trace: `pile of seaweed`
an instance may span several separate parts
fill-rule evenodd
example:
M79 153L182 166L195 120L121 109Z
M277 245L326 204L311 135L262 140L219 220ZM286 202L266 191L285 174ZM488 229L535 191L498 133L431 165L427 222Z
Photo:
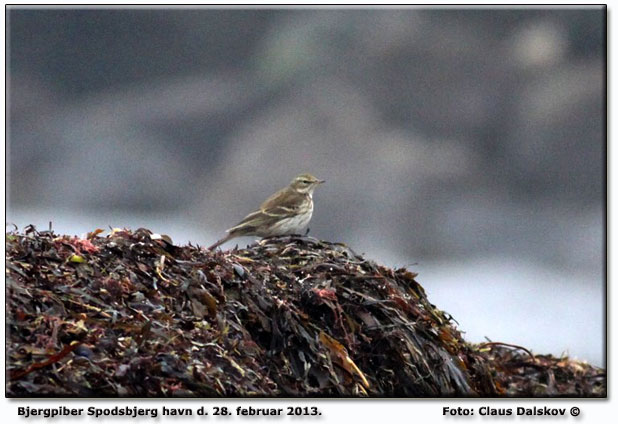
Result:
M468 344L454 325L451 317L430 303L415 274L405 269L393 270L363 258L343 244L325 242L308 237L288 236L265 239L244 249L212 252L196 246L174 246L169 238L141 228L135 231L114 229L104 237L99 229L82 238L59 235L29 227L22 233L15 231L6 234L7 374L8 396L133 396L137 397L338 396L440 397L445 396L606 396L606 372L584 363L548 356L534 356L528 351L498 343Z

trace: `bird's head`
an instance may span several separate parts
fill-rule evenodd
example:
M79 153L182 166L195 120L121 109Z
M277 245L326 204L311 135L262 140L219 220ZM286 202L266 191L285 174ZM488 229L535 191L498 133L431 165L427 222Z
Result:
M291 181L290 187L297 192L302 193L307 193L311 194L316 187L320 184L325 182L324 180L320 180L310 174L300 174Z

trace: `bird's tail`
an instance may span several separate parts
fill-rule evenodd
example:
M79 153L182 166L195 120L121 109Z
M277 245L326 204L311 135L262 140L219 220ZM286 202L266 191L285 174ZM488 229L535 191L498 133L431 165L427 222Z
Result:
M208 248L208 250L213 250L224 243L233 238L236 237L236 236L230 233L231 234L228 234L223 238L219 240Z

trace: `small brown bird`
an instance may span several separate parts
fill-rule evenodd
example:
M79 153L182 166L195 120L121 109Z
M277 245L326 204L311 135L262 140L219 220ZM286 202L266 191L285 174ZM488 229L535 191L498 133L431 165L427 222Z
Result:
M280 190L271 196L260 206L259 210L253 212L248 215L237 225L227 230L228 235L218 241L207 249L212 250L231 239L236 237L251 236L268 237L289 234L297 234L308 225L313 213L313 192L318 185L325 182L309 174L300 174L292 180L288 186Z

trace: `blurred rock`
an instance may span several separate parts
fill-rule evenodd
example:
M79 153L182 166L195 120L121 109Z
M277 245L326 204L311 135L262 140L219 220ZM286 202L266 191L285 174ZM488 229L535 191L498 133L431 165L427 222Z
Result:
M577 202L599 201L603 198L605 181L604 175L606 142L605 137L605 106L604 67L601 61L570 63L555 69L549 69L537 78L531 79L518 99L518 104L512 120L505 151L509 170L514 174L509 177L519 189L537 195Z
M316 194L316 210L311 226L313 236L346 241L369 252L406 252L411 261L466 256L481 251L500 251L515 256L542 257L558 266L576 263L597 269L602 256L602 213L604 205L605 111L604 12L602 8L560 9L236 10L231 9L75 10L11 8L9 14L10 62L9 179L10 209L68 208L97 210L107 204L118 210L155 213L201 224L205 233L195 236L197 242L232 225L298 172L309 171L328 181Z

